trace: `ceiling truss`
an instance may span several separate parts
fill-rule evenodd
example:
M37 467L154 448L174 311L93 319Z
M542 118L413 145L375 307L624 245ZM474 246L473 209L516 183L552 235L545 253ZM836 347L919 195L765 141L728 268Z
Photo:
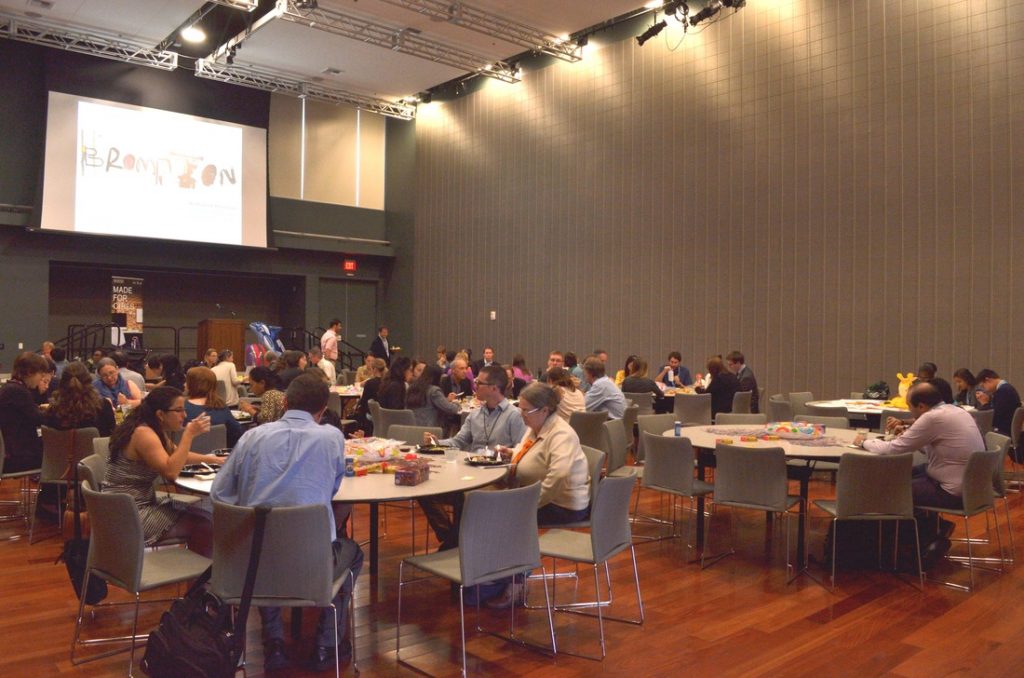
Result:
M92 31L86 33L67 29L0 13L0 36L16 40L99 57L170 71L176 69L178 64L178 53L155 49L114 36L108 36Z
M370 112L407 120L414 118L416 113L416 107L412 104L384 100L304 81L300 77L287 75L257 68L218 64L208 59L201 59L196 62L195 74L199 77L242 86L336 104L345 104Z
M563 40L532 26L515 21L462 2L452 2L444 0L381 0L382 2L407 9L436 20L443 21L536 51L545 53L570 62L578 61L582 58L581 47L571 40Z

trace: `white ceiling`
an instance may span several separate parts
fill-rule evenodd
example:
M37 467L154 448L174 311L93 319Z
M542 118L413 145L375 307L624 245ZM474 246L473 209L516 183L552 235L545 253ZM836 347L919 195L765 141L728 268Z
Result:
M239 47L234 64L287 72L308 81L319 77L324 85L391 100L413 94L463 75L462 70L282 20L274 20L252 35ZM204 4L201 0L42 0L0 0L0 11L13 15L40 14L43 20L73 29L119 34L131 40L155 46ZM320 8L358 15L399 30L406 28L420 29L422 35L482 56L488 61L503 60L526 51L523 47L377 0L319 0ZM537 28L553 36L567 35L640 8L645 0L470 0L467 4ZM326 75L321 72L329 66L343 71L338 75ZM53 4L49 9L40 5Z

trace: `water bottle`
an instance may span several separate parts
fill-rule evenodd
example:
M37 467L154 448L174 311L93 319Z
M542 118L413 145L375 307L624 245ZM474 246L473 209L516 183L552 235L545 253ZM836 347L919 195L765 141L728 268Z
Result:
M674 370L670 368L667 372L667 382L670 387L675 386L675 379Z
M675 437L681 437L681 433L682 425L680 421L675 421L674 424L674 433Z

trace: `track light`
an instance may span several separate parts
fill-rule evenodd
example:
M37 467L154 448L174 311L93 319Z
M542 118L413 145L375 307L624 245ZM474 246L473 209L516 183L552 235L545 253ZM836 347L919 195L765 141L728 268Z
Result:
M665 21L661 20L647 28L642 34L636 37L639 46L643 46L647 41L660 33L667 25Z
M690 18L690 25L694 26L698 23L712 17L719 12L723 4L722 0L711 0L707 6L706 6Z

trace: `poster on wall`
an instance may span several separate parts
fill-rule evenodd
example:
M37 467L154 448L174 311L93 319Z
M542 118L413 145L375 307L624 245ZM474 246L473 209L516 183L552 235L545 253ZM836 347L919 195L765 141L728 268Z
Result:
M112 304L111 309L113 326L111 339L112 345L124 347L130 350L143 350L142 334L143 330L143 310L142 291L143 279L134 277L112 276Z

